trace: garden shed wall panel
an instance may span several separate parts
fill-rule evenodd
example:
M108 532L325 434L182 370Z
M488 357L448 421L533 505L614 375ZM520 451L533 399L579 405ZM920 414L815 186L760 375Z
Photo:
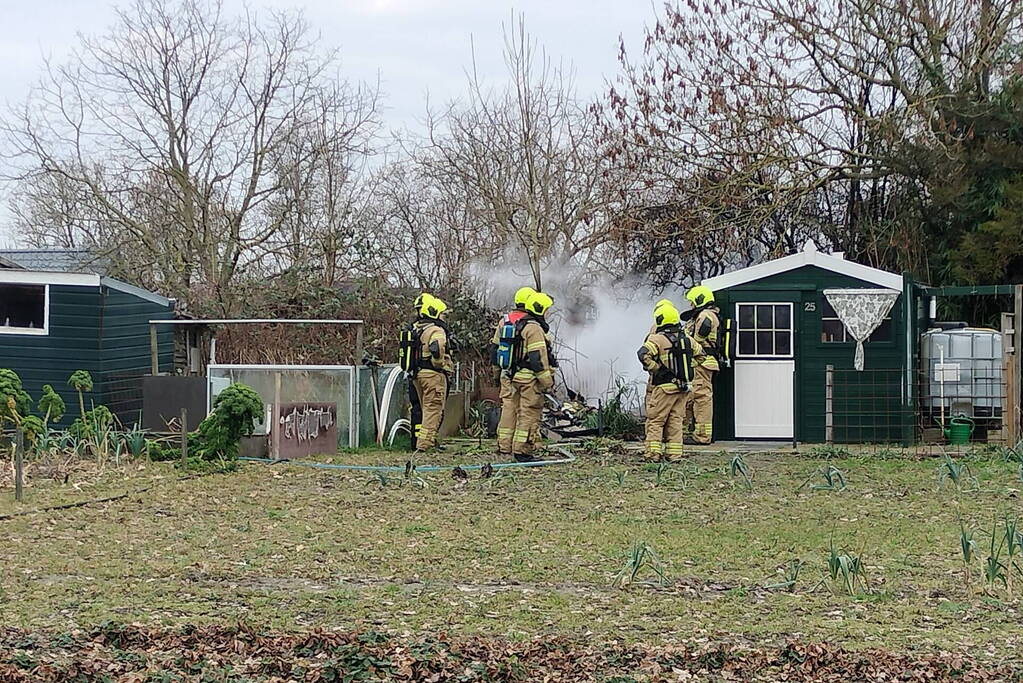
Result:
M171 308L110 287L104 287L101 340L101 379L103 400L127 428L141 421L142 398L141 378L151 372L151 355L149 321L173 318L173 312ZM157 326L159 363L161 372L173 371L173 332L170 326Z
M68 413L59 424L67 425L78 413L78 398L73 389L67 386L67 379L75 370L82 369L89 371L95 379L99 374L99 339L101 302L99 288L76 286L50 285L49 306L49 329L47 335L12 335L0 334L0 367L9 368L18 373L34 402L38 401L44 384L52 384L55 391L61 395L67 406ZM87 408L91 401L100 402L98 391L85 395Z

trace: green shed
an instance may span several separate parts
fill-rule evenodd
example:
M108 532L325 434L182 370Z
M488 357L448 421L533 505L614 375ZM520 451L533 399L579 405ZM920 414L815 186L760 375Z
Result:
M23 269L12 264L0 267L0 367L16 371L35 402L39 399L43 385L50 384L63 398L69 411L61 423L67 425L78 413L77 393L66 383L72 372L83 368L93 376L94 388L85 398L87 410L91 405L107 405L127 428L140 421L142 377L151 371L149 319L171 319L175 313L172 300L117 280L94 273L43 272ZM157 344L160 369L169 372L173 369L173 335L167 326L158 333Z
M904 442L912 438L914 423L911 399L911 364L915 346L905 305L903 277L847 260L840 254L824 254L810 245L802 252L705 280L714 293L723 317L732 319L736 337L736 353L731 367L722 369L715 381L715 439L856 443ZM862 345L862 367L857 367L857 344L853 333L870 334Z

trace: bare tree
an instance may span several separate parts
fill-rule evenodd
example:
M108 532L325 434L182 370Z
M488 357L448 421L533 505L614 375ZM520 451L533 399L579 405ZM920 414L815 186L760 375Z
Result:
M83 38L66 65L47 64L46 74L25 103L2 122L7 145L19 168L12 202L19 228L37 244L87 245L109 256L131 279L201 306L210 304L224 314L236 307L238 294L234 287L239 274L262 267L268 255L305 240L313 190L330 195L316 207L319 216L329 216L334 209L325 204L344 198L352 159L364 150L374 115L375 93L350 86L337 76L337 53L322 49L300 15L273 12L265 23L248 13L240 17L226 16L219 0L139 0L117 12L117 23L102 37ZM281 239L286 230L301 225L302 238ZM336 230L337 211L325 221ZM335 184L323 189L322 180L327 174Z
M465 219L490 241L489 257L508 253L512 260L528 262L536 287L542 286L542 266L572 259L595 260L602 241L596 226L603 208L601 156L594 145L594 119L576 99L569 74L561 67L553 64L527 33L520 18L506 32L505 59L511 83L506 89L488 89L474 69L470 75L467 101L451 105L442 115L431 115L428 121L428 142L414 159L438 191L467 202Z
M906 167L914 146L951 152L972 132L961 124L965 103L981 101L1015 67L1013 51L1005 49L1021 29L1022 4L1010 0L796 0L726 0L721 2L668 5L648 34L642 60L634 64L622 49L623 75L597 110L604 117L603 137L614 163L636 170L643 178L623 198L621 214L631 218L619 233L626 240L649 233L676 240L686 257L706 250L708 238L722 255L714 263L727 265L790 251L809 238L844 248L880 265L920 266L928 256L918 237L919 217L911 210L914 192L920 192L920 169ZM648 215L650 206L670 208ZM694 272L706 266L691 260Z

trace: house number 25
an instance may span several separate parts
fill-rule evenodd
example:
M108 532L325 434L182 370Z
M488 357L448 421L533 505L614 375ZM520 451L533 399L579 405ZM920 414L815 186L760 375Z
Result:
M804 312L816 312L816 306L815 302L804 302Z

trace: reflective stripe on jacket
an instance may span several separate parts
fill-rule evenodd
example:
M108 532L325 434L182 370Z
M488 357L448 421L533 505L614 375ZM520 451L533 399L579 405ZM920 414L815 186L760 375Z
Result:
M521 329L522 361L512 377L515 382L528 382L535 379L545 388L553 386L553 379L546 335L539 322L532 320L527 320Z
M709 306L698 313L686 326L686 331L701 347L701 352L697 354L694 346L694 359L697 365L702 366L711 371L716 371L720 369L717 359L713 354L717 348L720 320L717 307Z

